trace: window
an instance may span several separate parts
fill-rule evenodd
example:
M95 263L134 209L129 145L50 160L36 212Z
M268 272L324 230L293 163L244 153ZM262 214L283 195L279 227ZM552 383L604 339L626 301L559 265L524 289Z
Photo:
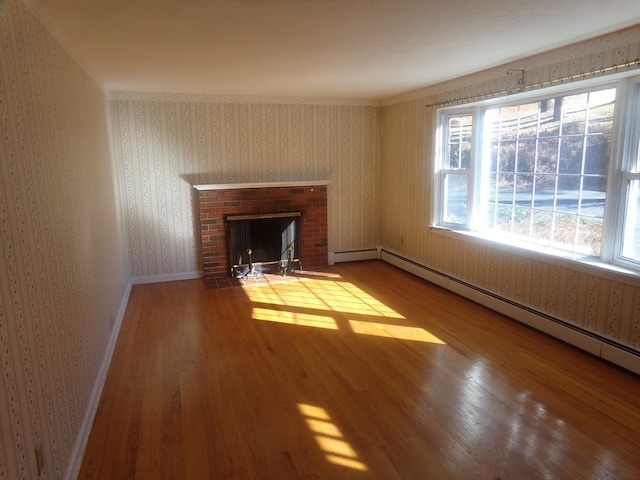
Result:
M504 239L523 247L551 251L563 256L596 257L603 261L640 269L640 76L597 84L591 83L532 93L475 104L438 110L438 119L435 202L435 225L452 230L461 230L492 239Z

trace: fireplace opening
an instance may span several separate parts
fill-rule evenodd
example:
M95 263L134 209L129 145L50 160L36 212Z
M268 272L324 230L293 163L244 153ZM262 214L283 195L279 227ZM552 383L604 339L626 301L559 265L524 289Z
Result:
M244 277L261 273L279 273L283 275L296 268L300 269L299 248L300 226L300 212L286 212L282 213L247 215L227 215L226 220L228 239L230 270L231 276L238 277Z

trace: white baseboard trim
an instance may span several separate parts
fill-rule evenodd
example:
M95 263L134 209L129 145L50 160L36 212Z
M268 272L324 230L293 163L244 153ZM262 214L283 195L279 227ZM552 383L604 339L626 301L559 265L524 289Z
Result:
M383 250L380 256L382 260L399 268L500 313L560 340L637 374L640 374L640 352L631 349L547 315L470 285L410 260L394 252L387 250Z
M371 248L367 249L363 249L347 251L329 251L329 265L333 265L337 263L355 261L370 260L379 259L379 250L376 248Z
M133 285L143 284L158 283L164 282L185 280L203 278L203 271L197 271L195 272L177 273L154 275L135 277L131 280Z
M117 314L104 357L85 412L67 468L65 476L65 480L75 480L79 473L85 450L93 424L105 382L117 341L127 305L130 296L133 280L130 280L126 288Z

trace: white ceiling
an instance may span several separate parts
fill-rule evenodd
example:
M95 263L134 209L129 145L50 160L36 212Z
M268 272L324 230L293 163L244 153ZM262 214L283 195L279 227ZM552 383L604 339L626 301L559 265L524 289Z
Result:
M377 99L398 94L640 23L640 0L24 0L45 13L64 35L73 55L110 91L235 95L329 97Z

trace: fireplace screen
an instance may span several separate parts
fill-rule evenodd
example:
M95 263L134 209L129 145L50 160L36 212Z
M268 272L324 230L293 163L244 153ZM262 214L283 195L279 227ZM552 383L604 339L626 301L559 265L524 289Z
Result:
M300 212L251 215L230 215L226 217L228 234L229 256L232 276L240 277L263 272L273 273L278 272L284 275L296 265L300 268L300 263L298 249Z

